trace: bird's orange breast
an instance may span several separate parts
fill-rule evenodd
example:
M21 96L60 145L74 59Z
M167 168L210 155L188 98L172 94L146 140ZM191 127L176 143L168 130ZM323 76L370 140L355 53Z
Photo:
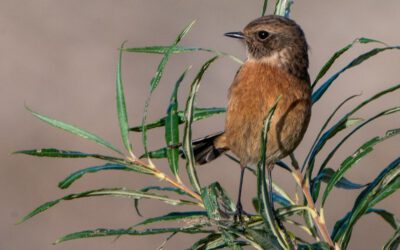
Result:
M267 63L262 63L249 60L243 64L236 76L230 88L228 105L226 117L225 132L221 141L225 144L224 147L229 149L240 158L242 164L253 164L258 162L260 153L261 132L264 120L266 117L270 108L279 96L282 96L271 122L270 130L268 134L267 151L267 161L272 162L284 157L293 151L297 146L301 140L305 132L309 122L311 113L311 91L309 82L302 81L280 68Z

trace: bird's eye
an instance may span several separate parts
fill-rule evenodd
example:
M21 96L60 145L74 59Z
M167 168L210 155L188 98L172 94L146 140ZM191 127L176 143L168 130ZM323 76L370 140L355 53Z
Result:
M258 38L261 40L265 40L269 35L270 34L266 31L259 31L257 34Z

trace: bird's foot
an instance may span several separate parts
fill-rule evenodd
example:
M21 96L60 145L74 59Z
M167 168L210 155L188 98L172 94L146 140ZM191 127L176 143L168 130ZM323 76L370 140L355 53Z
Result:
M242 225L244 221L243 219L243 216L247 216L246 217L250 216L250 214L243 210L243 208L241 202L238 202L236 206L236 210L234 214L233 213L234 221L237 222L239 221Z

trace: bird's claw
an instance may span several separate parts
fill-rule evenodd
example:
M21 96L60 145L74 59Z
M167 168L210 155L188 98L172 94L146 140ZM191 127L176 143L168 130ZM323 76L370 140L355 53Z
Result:
M243 215L245 216L249 216L249 214L243 210L242 204L239 202L236 206L236 210L234 214L233 213L234 221L235 223L239 221L242 225L243 221L244 223L243 219Z

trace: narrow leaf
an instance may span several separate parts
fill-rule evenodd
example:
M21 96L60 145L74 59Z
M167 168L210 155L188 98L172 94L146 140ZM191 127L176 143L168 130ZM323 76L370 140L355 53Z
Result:
M194 220L207 219L207 212L203 211L191 211L187 212L174 212L161 216L149 218L135 225L136 226L146 225L148 224L166 221L190 220Z
M299 244L298 249L301 250L330 250L330 247L328 243L324 242L316 242L318 243L308 244Z
M204 49L200 48L195 48L189 47L177 46L170 50L170 46L149 46L147 47L125 48L122 48L123 51L130 52L142 53L161 54L165 54L169 49L172 54L187 53L187 52L200 51Z
M231 198L227 195L226 191L222 188L218 182L215 182L208 186L203 188L201 194L202 199L209 218L215 220L221 220L225 218L230 214L234 212L236 208L235 204L232 202Z
M320 167L319 173L324 169L330 160L341 146L343 145L345 141L353 135L353 134L366 125L378 118L395 113L400 111L400 105L399 107L395 107L387 109L368 119L359 125L355 128L340 141L328 155L324 160ZM393 133L393 130L392 132L389 133ZM397 133L398 132L394 133L397 134Z
M176 205L195 204L194 202L184 200L172 199L162 195L155 194L142 192L133 190L129 190L124 188L115 188L111 189L101 189L88 191L80 193L72 194L68 195L56 200L45 203L40 206L21 219L20 223L21 223L42 212L52 207L62 201L75 199L80 198L92 197L97 196L113 196L130 198L134 198L139 199L137 198L152 199L162 201L172 205Z
M276 242L276 238L275 237L269 229L265 229L265 224L263 229L262 227L262 230L252 229L246 229L246 230L245 234L251 237L254 242L258 244L257 245L261 247L260 249L277 250L284 249Z
M385 244L383 248L383 250L398 250L400 245L400 228L398 228L394 234Z
M178 188L172 187L151 186L148 186L141 189L139 190L142 192L146 192L154 190L159 191L173 192L180 195L186 195L190 197L187 193L182 190ZM139 199L134 199L134 206L136 211L139 216L142 216L139 210Z
M163 74L166 65L173 52L174 49L180 41L187 33L193 25L194 25L195 21L193 21L178 35L173 44L171 44L167 51L166 51L157 68L157 70L150 83L150 93L145 103L143 115L142 120L142 141L144 148L145 153L146 155L148 151L147 138L147 130L145 126L147 120L148 110L150 103L153 91L155 90L159 83Z
M226 230L221 230L222 232L223 238L226 245L228 247L233 250L241 250L243 249L238 243L236 240L237 237L236 237L232 234Z
M163 250L164 248L164 247L169 240L179 232L174 232L168 236L161 244L156 250Z
M339 57L351 48L352 48L355 43L367 44L368 43L383 43L380 41L373 39L361 37L356 39L351 43L346 46L335 52L332 56L325 64L321 69L317 76L312 85L312 88L316 87L315 86L318 82L327 72Z
M228 53L212 49L193 47L177 46L179 45L176 46L172 48L169 46L151 46L147 47L127 48L123 49L124 51L131 52L145 53L158 54L164 54L169 50L171 54L176 54L192 52L200 51L213 53L219 56L225 56L232 60L233 61L239 64L243 64L243 61L236 57Z
M293 4L293 0L277 0L276 3L274 14L277 15L283 16L285 17L289 17L291 5Z
M266 12L268 3L268 0L264 0L262 10L261 16L264 16Z
M324 123L316 137L305 159L301 170L303 173L304 167L305 169L306 164L309 159L311 155L311 154L316 146L316 145L319 140L321 135L325 129L328 125L331 120L344 104L356 97L360 95L352 95L341 102L329 116L327 120ZM327 136L327 140L329 139ZM332 137L331 135L330 137Z
M341 74L347 70L360 64L366 60L376 55L381 52L388 50L396 49L400 49L400 46L387 46L389 47L377 48L373 49L363 54L362 54L350 62L349 64L333 75L315 91L313 92L312 97L312 101L314 105L323 95L331 85Z
M154 174L151 170L144 168L140 166L129 166L120 164L110 163L105 163L107 164L96 166L94 166L78 170L78 171L74 172L67 177L58 184L59 188L64 189L68 188L69 186L84 175L88 173L93 173L105 170L115 170L132 171L141 173L146 174Z
M46 157L67 158L85 158L90 157L102 159L107 160L124 160L122 159L109 156L105 156L96 154L90 154L77 151L64 150L60 149L50 148L45 148L41 149L24 150L13 152L16 154L24 154L39 157Z
M352 190L357 189L363 188L369 184L361 184L355 183L349 180L344 177L343 177L339 179L339 180L335 185L335 187L339 188ZM331 180L333 175L335 175L336 171L330 168L325 168L318 176L313 179L314 184L317 185L320 181L327 183Z
M322 206L323 206L329 194L333 188L343 177L346 172L359 161L373 150L374 146L383 141L400 133L400 129L394 129L386 132L386 134L382 136L378 136L371 139L365 143L355 151L352 155L348 157L342 162L340 168L332 176L326 187L322 200Z
M192 83L188 98L186 103L185 116L185 120L186 120L184 132L183 143L183 147L185 155L187 160L186 167L190 182L193 187L195 191L199 193L201 188L199 182L195 168L195 162L192 145L192 132L191 127L193 120L194 104L196 95L200 85L200 82L205 72L208 68L219 56L215 56L204 63Z
M277 210L277 216L280 218L284 219L287 217L304 212L305 211L310 211L310 209L308 206L296 205L291 205L291 206L279 208Z
M144 158L159 159L163 158L167 158L167 148L165 147L152 151L150 151L144 154L139 157L140 159Z
M205 237L200 239L194 243L194 244L190 247L185 250L194 250L207 249L206 247L210 244L211 244L217 240L217 241L222 239L222 238L221 234L217 233L211 233Z
M306 174L307 179L311 180L311 175L313 171L314 167L315 157L321 150L328 140L334 136L337 132L339 128L343 126L348 121L349 117L369 103L370 103L385 95L398 90L400 88L400 84L397 84L386 89L366 99L345 115L329 129L324 133L315 145L312 150L312 152L308 162L306 172L307 170L307 176Z
M97 154L90 154L77 151L71 151L52 148L46 148L44 149L24 150L13 152L16 153L30 155L40 157L46 157L69 158L94 158L114 163L125 166L129 170L141 173L150 174L152 173L152 170L125 160L125 159L108 156L101 155Z
M85 130L81 129L77 127L63 122L35 112L27 107L27 110L33 114L34 116L47 123L57 128L59 128L66 131L79 136L85 139L93 141L100 145L101 145L114 151L121 155L123 155L123 153L114 146L108 142L96 135Z
M377 202L373 202L375 198L385 192L384 198L393 193L396 189L400 188L400 158L398 158L394 161L379 174L371 184L358 196L350 213L344 217L341 221L342 226L338 229L333 231L336 233L333 235L335 241L340 243L341 248L346 248L350 239L353 228L355 224L361 216L365 214L369 208L376 205ZM388 188L391 192L385 193Z
M270 126L271 120L280 99L280 96L276 101L274 105L271 107L265 120L262 132L260 152L261 158L258 164L257 179L257 184L258 190L257 194L259 202L259 211L264 221L264 225L267 229L273 233L272 238L275 238L276 243L280 248L285 249L289 248L289 244L284 237L284 233L281 230L275 218L274 213L272 209L273 205L270 201L270 196L265 176L267 176L266 171L266 154L268 142L268 133Z
M117 66L116 87L116 94L117 110L120 130L123 143L125 147L130 154L132 154L132 147L129 141L128 134L129 127L128 122L126 107L124 91L123 86L121 73L122 55L123 49L125 42L123 42L120 48L119 53L119 57Z
M178 105L178 100L177 96L179 87L185 76L188 70L187 68L177 81L171 97L169 106L167 112L165 128L165 138L167 147L166 150L169 166L171 170L175 177L179 179L178 175L179 167L179 148L175 146L179 144L179 126Z
M185 27L183 31L178 35L174 42L168 49L164 54L164 56L159 65L157 71L155 75L152 79L150 84L151 90L152 93L154 90L158 85L163 74L164 69L169 59L173 52L173 51L177 45L181 40L189 31L193 25L194 25L195 21L192 21L189 25Z
M196 121L211 117L212 116L220 114L225 113L226 109L224 108L215 108L217 107L209 108L196 108L195 106L193 114L193 121ZM144 126L147 130L159 127L165 126L166 117L157 120L149 123ZM185 121L184 111L179 111L177 112L178 120L179 124L183 124ZM136 126L129 129L130 131L137 132L142 132L142 126L140 125L141 126Z
M309 163L308 173L307 175L310 179L311 177L311 172L313 169L317 154L318 154L327 142L337 134L349 127L360 124L364 120L360 118L353 118L347 117L344 119L342 119L320 137L312 150L310 154Z
M400 225L394 214L387 211L383 209L369 208L366 213L366 214L370 213L374 213L378 215L383 219L395 230L399 228L400 228Z
M192 228L158 228L142 230L142 231L130 229L107 229L101 228L93 230L87 230L66 235L58 239L55 243L56 244L66 241L71 240L85 238L112 236L130 235L132 236L151 235L158 234L179 232L180 233L194 234L201 233L211 233L211 230L205 230L196 228Z

